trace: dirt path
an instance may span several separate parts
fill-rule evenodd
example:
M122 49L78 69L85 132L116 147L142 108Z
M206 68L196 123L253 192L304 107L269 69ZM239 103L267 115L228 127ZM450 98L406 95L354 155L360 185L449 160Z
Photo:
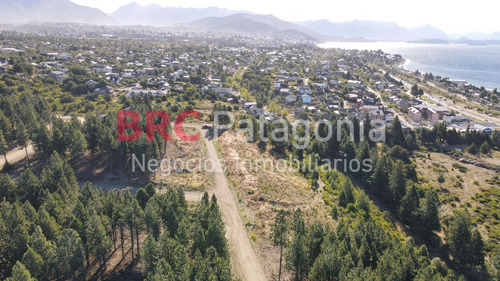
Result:
M231 257L232 267L238 277L245 281L262 281L267 279L257 256L252 246L245 227L241 218L236 204L227 182L227 179L222 169L217 152L212 139L205 138L205 142L207 150L207 156L215 165L213 174L215 185L211 193L216 195L218 204L222 214L226 230L226 236L228 240Z
M23 148L16 147L7 153L7 161L11 164L13 164L26 158L26 150ZM35 152L34 149L32 145L28 145L28 154L30 158ZM0 169L2 169L5 163L5 159L2 154L2 156L0 156Z

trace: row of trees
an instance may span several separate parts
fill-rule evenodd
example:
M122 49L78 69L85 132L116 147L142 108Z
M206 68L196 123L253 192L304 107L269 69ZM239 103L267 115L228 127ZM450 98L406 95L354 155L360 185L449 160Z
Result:
M500 149L500 132L495 130L490 134L473 130L468 127L465 132L460 132L454 129L448 129L446 123L441 122L434 125L432 129L429 129L421 127L417 128L415 132L418 142L425 144L430 144L437 143L451 145L461 144L470 145L474 144L477 148L486 143L492 148Z

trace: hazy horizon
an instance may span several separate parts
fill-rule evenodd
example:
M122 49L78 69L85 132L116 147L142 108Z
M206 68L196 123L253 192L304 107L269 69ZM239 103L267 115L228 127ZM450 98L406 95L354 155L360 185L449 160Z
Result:
M243 10L263 14L271 14L284 20L291 21L302 21L326 19L332 22L339 22L355 20L365 20L393 22L405 27L410 28L429 24L439 28L448 34L491 33L500 31L500 24L496 19L496 10L484 8L492 5L489 0L477 0L473 6L468 3L460 3L449 1L420 0L417 5L407 5L395 0L369 1L361 0L339 3L326 3L319 0L312 0L302 3L291 3L283 0L273 1L256 0L249 2L222 0L213 0L209 2L200 0L172 0L168 1L162 0L115 0L111 1L93 0L70 0L78 4L96 8L110 14L120 7L135 2L144 5L154 4L167 7L201 8L214 7L225 8L231 10Z

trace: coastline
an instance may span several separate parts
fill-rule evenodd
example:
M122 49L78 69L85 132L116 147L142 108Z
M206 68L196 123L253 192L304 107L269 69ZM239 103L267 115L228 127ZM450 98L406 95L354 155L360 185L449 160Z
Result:
M465 80L470 85L478 89L482 87L490 91L495 88L500 89L499 80L494 78L497 74L496 69L500 69L500 56L497 57L497 51L500 51L500 46L496 45L480 46L461 44L428 44L420 43L379 41L377 42L328 42L317 44L318 48L333 48L357 50L381 50L385 53L390 54L400 54L404 60L401 68L409 72L414 72L416 69L423 73L431 73L436 76L445 77L451 80ZM489 51L495 54L494 62L490 62L487 57L481 59L488 61L490 69L478 69L474 68L468 69L463 65L471 62L464 63L451 57L447 61L436 53L448 53L445 48L452 47L455 52L460 52L459 48L471 48L475 47L480 48L487 47L494 48ZM434 64L413 58L418 55L423 56L420 52L432 55L437 59L447 62L451 61L453 66L435 63ZM468 55L471 57L467 59L475 62L480 55L472 50L468 50ZM407 58L410 53L414 54L412 58Z

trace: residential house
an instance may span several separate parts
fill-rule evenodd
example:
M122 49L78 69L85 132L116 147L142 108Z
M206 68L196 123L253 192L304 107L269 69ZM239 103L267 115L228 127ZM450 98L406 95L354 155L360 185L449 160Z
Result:
M288 88L281 88L280 91L280 95L288 95L290 93L290 89Z
M111 73L113 72L113 68L110 66L94 66L93 69L95 71L103 73Z
M100 88L96 88L94 91L94 93L101 94L111 94L113 89L111 87L107 86Z
M60 83L67 77L66 73L62 71L53 71L49 73L49 77L53 78L55 80Z
M295 103L297 100L297 96L292 94L291 95L287 95L285 99L286 103Z
M312 94L310 86L306 85L300 85L299 88L299 94L302 95L310 95Z
M250 107L255 106L258 104L255 102L248 102L243 104L243 108L244 110L248 110Z
M387 87L387 83L383 81L378 81L380 82L376 82L375 85L377 90L382 90L386 88Z
M348 86L358 89L363 89L365 88L364 84L360 81L352 80L348 80Z
M305 104L311 104L312 100L312 96L307 94L303 94L302 96L301 94L302 103Z

